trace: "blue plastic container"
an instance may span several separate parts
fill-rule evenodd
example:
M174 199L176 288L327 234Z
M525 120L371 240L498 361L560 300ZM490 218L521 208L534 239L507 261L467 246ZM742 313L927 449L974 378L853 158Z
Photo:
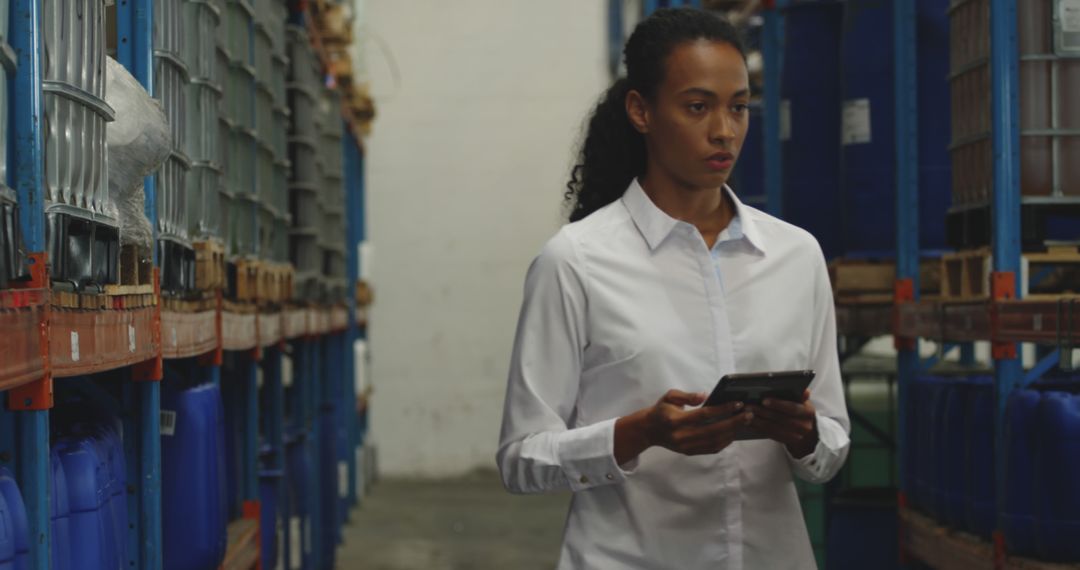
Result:
M764 145L762 111L760 104L752 103L750 107L750 115L747 133L729 184L743 202L765 210L764 166Z
M88 438L66 437L57 441L54 446L61 460L68 493L70 546L69 553L72 563L82 570L116 569L115 543L106 540L106 527L112 527L111 512L107 511L105 496L106 478L96 445Z
M898 567L898 521L894 489L869 488L865 489L854 489L843 492L830 503L827 540L826 565L827 570L886 570Z
M913 498L915 505L925 512L930 513L934 510L934 492L937 485L936 478L939 462L936 452L936 431L940 425L937 409L941 404L941 394L944 388L944 379L934 376L924 376L921 394L912 404L916 407L915 411L918 425L918 444L914 451L917 456L915 492Z
M1036 506L1035 499L1036 489L1034 476L1036 455L1036 414L1041 398L1041 393L1035 390L1023 389L1014 392L1008 401L1005 422L1005 489L1003 523L1003 530L1008 553L1023 556L1033 556L1036 551L1036 536L1037 530L1035 518Z
M29 523L25 506L21 493L13 476L6 468L0 468L0 493L4 496L11 518L13 534L15 541L14 566L15 570L29 569L29 550L30 542Z
M965 477L967 484L967 492L965 496L965 530L989 540L996 525L994 442L994 420L995 416L993 379L983 377L971 379L964 417L967 447L965 455Z
M99 462L104 487L102 516L108 523L104 528L105 533L107 562L111 568L114 563L123 564L127 559L127 532L128 510L126 488L126 465L122 440L118 422L100 420L92 422L80 423L73 426L73 434L81 438L85 438L94 446Z
M1037 530L1036 541L1039 558L1055 562L1080 562L1080 470L1080 395L1062 392L1046 392L1037 408L1037 449L1035 478L1038 483L1037 500Z
M895 255L896 227L895 85L892 65L886 64L894 59L892 4L879 0L847 0L845 4L842 77L845 124L842 144L843 244L846 255L854 257L891 257ZM919 139L918 144L920 249L941 250L945 248L945 217L951 201L951 166L948 153L950 116L948 75L949 51L949 27L946 8L940 0L919 0L917 4L917 62Z
M15 525L12 515L12 511L9 507L2 493L0 493L0 570L15 570L15 556L16 548Z
M338 459L336 415L333 409L322 411L320 418L321 423L320 432L322 443L319 447L320 453L320 513L322 521L322 561L332 567L335 556L338 536L339 507L340 503L338 489Z
M50 488L51 501L50 506L50 520L52 535L51 550L52 570L67 570L72 568L71 557L70 512L66 479L61 458L57 451L54 447L50 453L50 465L51 469Z
M841 122L840 43L842 28L842 5L838 2L796 3L785 10L786 37L781 82L781 98L790 111L790 132L786 140L782 140L782 160L784 205L783 218L807 230L817 238L827 258L842 254L840 229L835 220L840 207L840 126Z
M275 469L262 469L259 474L260 516L261 558L263 568L276 568L279 548L277 531L278 503L278 490L283 471Z
M936 450L941 466L938 488L940 492L938 509L938 513L942 521L951 526L962 527L965 519L964 494L967 487L965 480L966 470L964 461L965 437L964 413L966 401L971 395L969 382L965 379L952 380L951 386L944 398L944 405L941 411L941 417L944 422L944 428L940 435L941 446Z
M185 389L168 387L162 391L162 410L177 413L173 435L162 435L162 523L164 568L179 570L216 568L224 558L226 527L221 508L224 499L220 484L224 474L220 449L222 426L220 413L221 399L218 387L212 383Z

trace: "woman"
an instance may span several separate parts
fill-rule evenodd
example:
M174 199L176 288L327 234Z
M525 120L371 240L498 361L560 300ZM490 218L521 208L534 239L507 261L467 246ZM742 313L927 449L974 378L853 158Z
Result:
M570 489L574 493L565 531L559 568L813 568L814 560L792 477L818 483L829 480L843 464L849 445L849 427L840 380L831 289L821 249L810 234L741 203L725 184L747 133L749 90L745 53L734 27L705 11L662 9L638 25L623 49L628 76L612 85L595 110L567 193L572 220L551 239L529 269L514 348L497 462L506 488L518 494ZM726 373L811 369L818 373L802 403L766 401L761 406L700 407L708 393ZM737 429L750 426L768 438L734 442Z

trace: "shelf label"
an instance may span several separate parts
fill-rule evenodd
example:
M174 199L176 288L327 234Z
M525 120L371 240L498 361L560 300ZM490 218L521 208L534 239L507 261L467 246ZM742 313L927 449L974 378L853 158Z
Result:
M171 330L171 338L172 346L175 347L178 345L177 337L177 333L175 327L173 327L169 330Z
M128 325L128 330L129 350L132 354L136 351L136 333L134 325Z
M871 106L869 98L848 100L843 103L842 122L842 145L871 143Z
M289 522L290 558L290 568L296 568L302 566L302 554L303 546L301 530L301 519L297 516L291 516Z
M1059 0L1059 15L1061 23L1061 28L1063 32L1070 33L1080 32L1080 0Z
M70 334L71 354L71 358L73 362L77 362L80 360L79 339L79 334L75 331L71 331Z
M345 499L348 495L348 466L346 461L339 461L338 466L338 494L340 499Z
M791 101L786 99L780 102L779 129L779 140L782 142L791 140Z
M175 435L175 432L177 413L171 410L161 410L159 415L160 421L160 435L165 436L171 436Z

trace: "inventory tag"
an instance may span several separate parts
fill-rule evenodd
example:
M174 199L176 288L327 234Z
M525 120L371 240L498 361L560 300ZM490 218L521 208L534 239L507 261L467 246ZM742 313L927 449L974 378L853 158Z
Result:
M871 143L871 105L869 99L864 98L845 101L843 105L842 122L842 144L845 145Z
M173 436L175 433L177 414L175 411L167 410L160 410L160 435L165 436Z

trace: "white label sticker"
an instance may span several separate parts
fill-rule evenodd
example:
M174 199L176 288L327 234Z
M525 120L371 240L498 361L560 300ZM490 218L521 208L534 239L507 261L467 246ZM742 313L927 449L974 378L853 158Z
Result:
M303 547L301 529L301 519L297 516L292 516L289 521L290 561L290 568L299 568L302 564L302 553Z
M177 337L177 333L175 327L174 327L172 328L171 329L171 338L172 346L176 347L178 344Z
M365 474L364 449L362 446L357 448L355 452L357 468L356 473L356 484L358 495L363 496L366 492L364 478Z
M77 362L80 360L79 339L79 334L75 331L71 331L70 334L71 354L71 358L73 362Z
M783 142L791 139L791 101L785 99L780 102L780 107L779 140Z
M1059 15L1062 31L1069 33L1080 32L1080 0L1059 0Z
M177 414L175 411L167 410L161 410L159 415L160 419L160 435L165 436L173 436L175 433Z
M128 325L129 349L130 352L134 353L136 350L136 333L134 325Z
M348 466L347 462L339 461L338 466L338 471L339 477L338 484L339 498L344 499L348 497Z
M842 122L842 145L867 143L871 142L871 109L870 100L865 98L845 101L843 105Z

